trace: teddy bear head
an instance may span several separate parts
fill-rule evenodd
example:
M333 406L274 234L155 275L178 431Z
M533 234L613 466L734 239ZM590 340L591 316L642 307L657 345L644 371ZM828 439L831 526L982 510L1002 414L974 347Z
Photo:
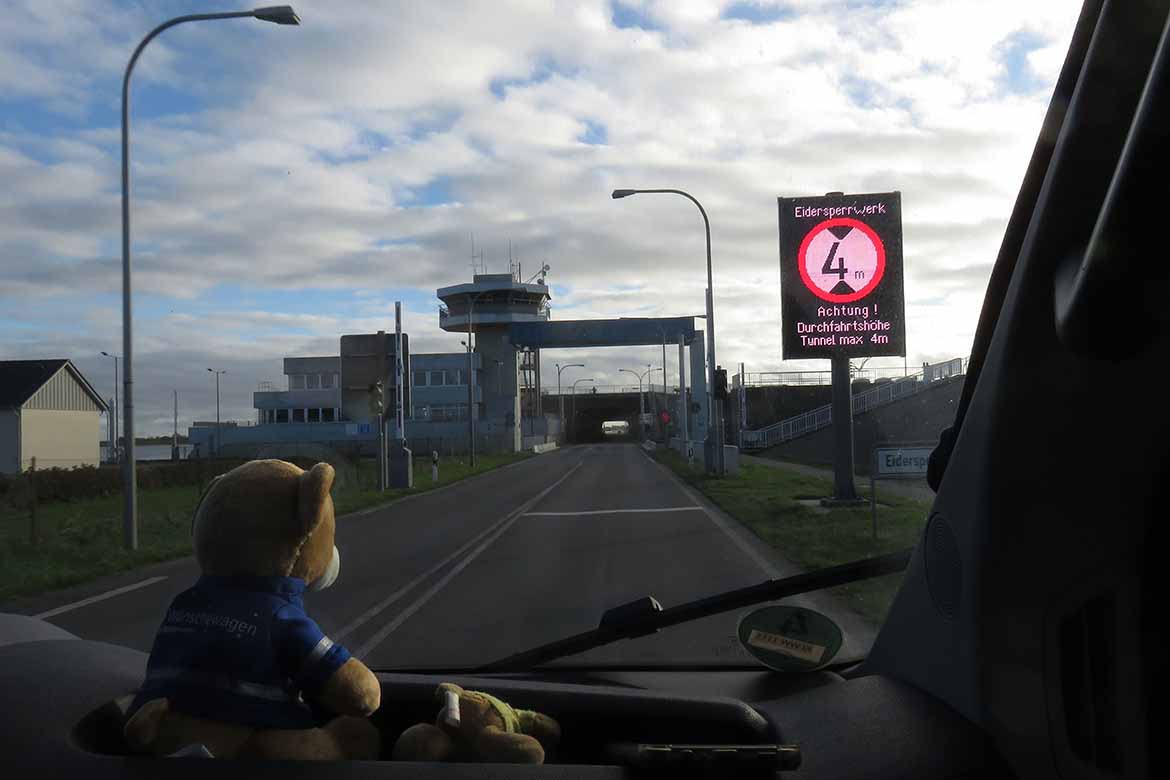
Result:
M203 496L193 518L192 531L195 555L204 574L219 576L285 576L302 578L314 591L327 587L335 580L340 568L340 556L334 544L335 526L334 506L330 494L335 475L334 468L327 463L319 463L306 471L291 463L278 460L256 460L244 464L216 478Z

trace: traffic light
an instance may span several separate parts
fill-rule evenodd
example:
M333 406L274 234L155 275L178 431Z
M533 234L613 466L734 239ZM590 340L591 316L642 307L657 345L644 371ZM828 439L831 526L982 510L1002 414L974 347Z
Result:
M384 400L384 385L382 381L378 381L370 385L368 403L371 416L379 420L383 417L384 409L383 398Z
M716 367L714 380L713 397L720 400L726 400L728 397L728 385L726 368Z

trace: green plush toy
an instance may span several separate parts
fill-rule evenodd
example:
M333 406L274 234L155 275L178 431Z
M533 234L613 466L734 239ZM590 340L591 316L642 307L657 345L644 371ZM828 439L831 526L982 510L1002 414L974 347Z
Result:
M411 727L401 734L394 746L393 756L395 760L416 761L480 761L537 764L543 763L546 749L555 747L561 736L560 726L552 718L537 712L515 709L505 702L487 693L465 690L453 683L442 683L435 694L443 706L435 724L423 723Z

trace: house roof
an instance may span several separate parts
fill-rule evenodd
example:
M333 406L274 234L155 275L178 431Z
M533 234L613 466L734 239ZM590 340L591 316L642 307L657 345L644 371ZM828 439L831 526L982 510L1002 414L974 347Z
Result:
M43 359L41 360L16 360L0 361L0 408L16 408L23 405L63 367L67 367L71 374L104 412L107 408L107 404L82 375L67 359Z

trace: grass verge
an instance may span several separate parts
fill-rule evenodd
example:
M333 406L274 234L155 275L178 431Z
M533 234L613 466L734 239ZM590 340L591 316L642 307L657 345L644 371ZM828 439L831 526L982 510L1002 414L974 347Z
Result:
M39 503L37 510L37 542L31 542L28 511L0 510L0 600L78 584L101 576L191 554L190 520L202 491L197 485L140 490L138 511L139 549L130 552L122 546L122 498L120 494L82 500ZM440 465L440 481L432 483L429 459L415 461L415 488L380 492L375 489L377 471L374 462L362 462L345 469L345 476L332 492L338 516L415 493L421 493L529 457L531 453L477 456L474 470L465 460L445 458Z
M917 541L929 511L928 502L885 494L881 495L877 516L878 538L873 539L870 506L826 510L800 502L832 494L831 480L759 464L741 463L739 474L722 479L715 479L692 467L672 450L658 450L655 457L696 488L724 511L750 529L789 560L808 571L913 546ZM837 587L830 591L853 609L875 624L883 620L901 581L902 573Z

